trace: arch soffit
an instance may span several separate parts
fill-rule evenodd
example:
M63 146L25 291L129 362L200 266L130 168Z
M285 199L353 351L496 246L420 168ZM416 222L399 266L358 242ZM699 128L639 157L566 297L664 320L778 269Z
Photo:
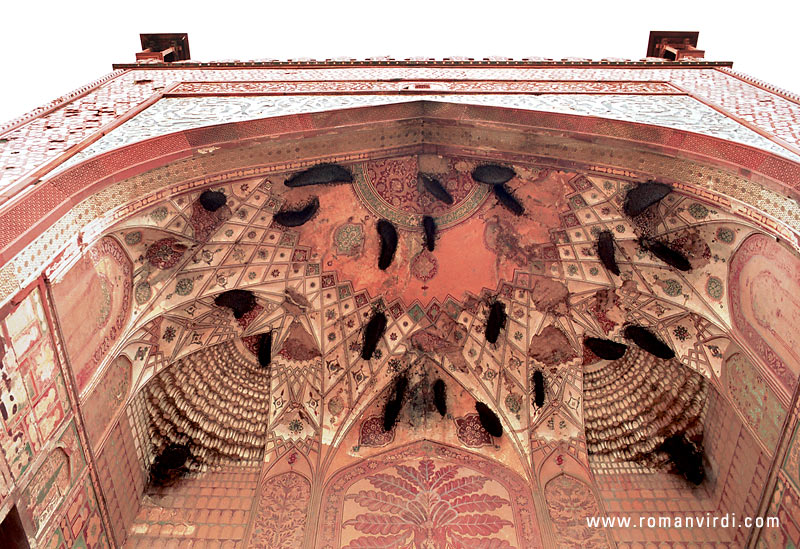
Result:
M800 248L800 238L795 228L800 225L800 191L800 164L748 146L670 128L593 117L481 106L418 102L286 116L192 129L132 144L90 159L20 193L0 213L0 301L6 301L58 256L68 264L82 249L81 245L98 239L110 226L163 198L201 186L298 168L325 160L344 163L401 154L432 152L587 170L632 179L657 178L683 191L736 213Z
M526 163L541 163L563 168L586 169L632 179L655 177L673 184L682 191L761 222L762 229L790 238L795 248L800 244L790 226L792 211L787 212L781 224L763 216L767 196L779 201L784 197L770 188L794 195L791 176L800 166L788 160L749 147L673 129L589 117L486 107L419 102L410 104L360 108L343 111L297 115L189 130L124 147L87 161L48 181L48 185L74 190L64 215L48 228L52 216L43 218L6 249L39 235L33 246L58 229L65 234L65 219L73 230L60 241L93 242L115 223L168 196L215 183L309 165L323 160L343 162L430 151ZM60 257L53 271L70 264L83 248L73 245ZM730 194L750 192L750 206L736 208ZM18 266L17 257L8 262L3 253L4 271ZM784 163L787 171L773 174L775 163ZM9 298L7 287L0 287L0 298ZM491 155L484 152L487 145L496 150ZM519 140L508 140L509 133L518 135ZM368 144L358 151L354 143ZM31 279L37 272L21 273ZM85 215L84 207L98 214Z

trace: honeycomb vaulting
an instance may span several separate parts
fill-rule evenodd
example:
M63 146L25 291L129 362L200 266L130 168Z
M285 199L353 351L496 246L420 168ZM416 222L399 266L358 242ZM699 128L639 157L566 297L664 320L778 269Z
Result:
M192 469L203 470L210 466L233 464L247 465L259 463L262 458L268 415L269 371L262 368L232 341L203 349L190 355L163 371L145 387L143 394L149 419L154 449L159 451L171 443L188 444L192 455Z
M585 421L588 451L593 460L635 461L650 466L662 465L668 457L659 448L666 438L676 433L684 433L692 440L701 441L703 433L703 418L708 390L706 379L674 360L663 360L630 346L624 357L617 360L606 361L587 367L584 373Z

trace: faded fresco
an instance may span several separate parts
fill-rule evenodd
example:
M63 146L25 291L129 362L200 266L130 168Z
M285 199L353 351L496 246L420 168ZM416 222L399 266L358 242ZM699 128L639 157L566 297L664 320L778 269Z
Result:
M115 414L121 407L127 398L132 381L132 365L130 360L124 355L116 358L109 363L96 385L88 394L82 404L85 426L90 440L93 446L97 446L101 437Z
M40 290L37 286L22 301L17 308L2 320L3 337L0 341L0 355L2 362L0 373L3 382L0 386L0 413L3 429L0 433L0 444L10 477L5 479L6 486L19 481L23 477L46 443L63 423L70 413L70 406L63 378L58 367Z
M47 455L45 459L33 475L22 495L21 500L25 505L24 509L26 513L32 520L38 535L61 505L82 473L86 464L82 449L74 423L71 423L56 441L56 445Z
M298 473L291 471L269 478L263 484L253 525L253 532L248 545L256 549L291 549L302 546L306 527L306 520L311 492L310 482Z
M777 445L787 413L786 406L782 403L750 360L741 353L735 353L726 359L726 367L728 379L728 391L735 406L769 451L774 451Z
M114 238L105 237L87 251L69 271L52 286L53 299L61 321L61 328L79 391L84 389L113 345L122 334L131 313L131 297L132 263L120 245Z
M65 511L49 534L43 537L43 542L41 546L45 549L105 549L111 547L103 527L94 488L88 477L81 485L73 491L72 499L65 505Z
M781 382L785 391L791 395L800 372L800 336L797 329L800 324L800 264L796 255L783 245L765 235L753 235L741 244L731 262L730 273L730 299L734 312L734 325L763 362L771 369Z
M586 517L600 516L599 508L590 486L579 480L567 475L561 475L547 482L545 493L549 514L555 528L556 536L560 547L578 547L596 549L604 549L609 547L602 530L596 529L592 530L586 527Z

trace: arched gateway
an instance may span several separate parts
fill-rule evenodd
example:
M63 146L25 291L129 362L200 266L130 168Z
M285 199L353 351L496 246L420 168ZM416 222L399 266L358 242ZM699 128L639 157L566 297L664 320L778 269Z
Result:
M0 499L4 533L17 521L25 539L45 547L625 547L665 540L737 546L791 546L800 486L796 398L800 361L795 340L800 313L799 102L796 98L734 73L723 62L646 60L641 62L451 61L202 64L157 62L121 65L112 75L4 127L0 140L4 202L0 206L0 289L2 328ZM588 526L593 515L631 518L726 515L780 517L781 527L663 528ZM702 452L703 480L696 485L684 478L668 441L678 439ZM631 192L646 180L668 185L666 196L635 217L625 212ZM289 178L318 164L337 164L350 176L327 184L287 186ZM660 359L624 335L630 324L646 328L675 354ZM388 268L378 269L380 219L395 226L397 245ZM474 169L488 164L511 169L502 189L480 181ZM367 324L378 313L387 321L368 360L363 357ZM311 219L295 227L278 224L275 214L316 205ZM587 337L627 344L623 357L612 358L584 343ZM610 233L619 274L598 255L598 239ZM497 302L505 314L496 343L487 341L487 325ZM652 242L689 261L680 270ZM436 180L451 200L436 198L425 178ZM423 216L436 223L436 236L424 236ZM503 432L497 438L483 408L484 404ZM519 216L500 195L505 191L523 211Z

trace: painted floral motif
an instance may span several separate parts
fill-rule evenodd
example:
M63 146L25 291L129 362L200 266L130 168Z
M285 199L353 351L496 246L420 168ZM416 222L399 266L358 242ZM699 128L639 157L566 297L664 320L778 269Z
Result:
M142 239L142 235L141 231L134 231L129 233L125 234L124 239L127 244L132 246L139 243Z
M306 510L310 496L310 483L298 473L288 472L268 479L264 484L259 501L258 510L254 524L252 537L248 546L257 549L294 549L302 545L306 524Z
M703 219L708 216L709 210L703 205L699 203L693 203L688 207L689 214L693 217L698 220Z
M469 447L479 447L492 444L492 439L489 433L481 426L479 418L477 414L468 414L467 416L454 419L457 427L457 436L462 443Z
M136 286L135 291L135 298L138 305L142 305L146 303L152 296L152 289L150 285L146 282L142 282Z
M256 304L251 310L244 314L241 318L237 319L237 322L242 329L246 329L252 321L256 319L261 313L265 309L261 304Z
M344 224L335 231L333 238L335 247L338 253L347 256L354 256L359 253L364 242L364 237L363 226L360 224Z
M584 199L581 195L575 195L569 199L569 203L572 208L577 210L583 208L587 206L587 204Z
M522 401L522 397L517 393L511 393L506 396L505 401L506 408L519 419L519 415L521 410Z
M189 295L192 291L194 282L191 278L181 278L176 284L175 293L180 296L185 296Z
M722 227L717 230L716 235L717 239L722 242L727 244L731 244L735 239L735 235L734 231L726 227Z
M494 549L512 548L507 541L493 536L513 523L493 512L510 504L506 498L483 491L488 478L483 475L459 476L459 467L452 465L445 465L437 470L432 460L425 459L415 468L403 465L393 466L395 474L381 473L366 477L373 490L365 489L345 497L371 512L360 514L342 524L343 528L351 527L365 535L354 539L345 547L349 549L372 547L408 547L438 549L490 547Z
M668 279L660 282L660 284L665 294L671 297L676 297L682 295L682 286L680 282L674 279Z
M723 291L723 285L722 281L718 277L710 276L707 282L706 287L707 294L713 299L718 300L722 299Z
M155 209L150 213L150 217L156 222L160 222L167 218L168 210L166 206L162 206Z
M162 339L166 341L167 343L171 343L174 339L176 335L176 330L174 326L167 326L164 331Z
M293 419L288 423L288 428L291 433L298 434L302 432L304 428L304 424L302 420L298 419Z
M685 326L679 325L673 329L673 333L676 338L681 341L685 341L689 336L689 331Z
M410 266L411 273L418 279L425 282L433 278L436 274L438 270L438 263L434 255L427 250L424 250L412 259Z
M101 295L101 299L97 313L96 324L98 330L103 328L110 318L112 310L112 285L106 276L98 273L98 288Z
M383 427L383 418L379 416L367 418L362 423L359 436L359 445L367 447L379 447L384 446L390 443L394 440L394 436L395 430L385 431Z
M561 475L546 483L545 492L549 514L554 525L554 531L558 541L558 547L579 547L585 549L594 549L607 548L608 544L602 530L597 528L592 529L586 527L586 517L600 515L597 503L590 488L584 483L567 475Z
M160 269L168 269L174 267L183 256L187 246L178 243L174 238L164 238L155 242L148 247L146 253L146 257L149 263Z

